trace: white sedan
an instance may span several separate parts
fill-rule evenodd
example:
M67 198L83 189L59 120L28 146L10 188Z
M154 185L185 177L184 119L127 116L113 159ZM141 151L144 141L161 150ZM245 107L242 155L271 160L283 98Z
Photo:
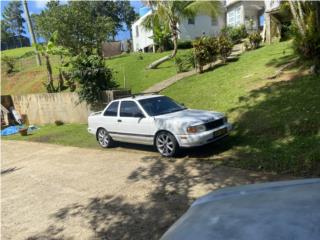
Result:
M88 132L94 134L101 147L108 148L116 141L135 143L150 145L154 145L163 157L171 157L177 154L179 148L192 147L204 145L220 139L227 135L231 129L231 124L229 124L226 117L221 113L210 111L188 109L178 104L168 97L160 95L147 94L149 95L134 95L130 97L115 100L109 103L103 111L91 114L88 118Z

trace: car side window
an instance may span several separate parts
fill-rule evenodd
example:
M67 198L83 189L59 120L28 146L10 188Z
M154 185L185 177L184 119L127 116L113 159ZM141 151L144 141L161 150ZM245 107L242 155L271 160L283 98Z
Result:
M121 102L120 111L120 117L143 117L144 115L136 103L132 101L123 101Z
M116 117L117 115L119 102L118 101L116 102L111 103L109 107L105 110L104 115L105 116L112 116Z

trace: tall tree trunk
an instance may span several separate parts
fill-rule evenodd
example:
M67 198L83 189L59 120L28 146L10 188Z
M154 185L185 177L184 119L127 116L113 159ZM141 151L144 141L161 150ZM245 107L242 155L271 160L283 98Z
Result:
M158 67L161 64L175 57L177 53L178 49L177 43L178 37L177 27L177 23L172 23L171 26L171 30L173 35L172 38L174 47L173 52L169 55L162 58L151 63L148 67L148 69L154 69Z
M28 27L31 38L32 45L33 44L37 44L37 43L34 32L32 24L30 18L29 10L28 9L27 0L25 0L23 1L24 11L26 16L27 22ZM37 65L40 66L41 64L41 60L40 55L36 49L35 47L35 53Z
M305 36L305 32L299 17L295 8L294 3L292 0L289 0L288 2L290 6L291 12L295 21L296 21L298 27L301 35L304 37Z
M46 66L47 70L48 80L46 86L48 92L51 93L49 92L54 92L53 79L52 73L52 69L49 56L48 54L45 54Z

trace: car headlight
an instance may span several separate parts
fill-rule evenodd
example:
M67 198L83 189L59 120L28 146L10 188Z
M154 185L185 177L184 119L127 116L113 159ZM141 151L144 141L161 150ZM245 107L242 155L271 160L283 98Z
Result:
M206 127L203 125L198 125L196 126L191 126L187 128L187 133L195 133L202 132L206 130Z

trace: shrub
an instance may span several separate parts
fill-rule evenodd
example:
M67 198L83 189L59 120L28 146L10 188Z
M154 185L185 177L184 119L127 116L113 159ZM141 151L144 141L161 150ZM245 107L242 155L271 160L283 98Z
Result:
M192 43L193 42L188 40L182 41L182 40L178 40L178 49L189 49L193 47Z
M193 41L194 53L196 62L199 69L199 72L202 73L203 71L203 66L208 63L210 59L210 55L208 49L208 42L206 38L207 37L202 37Z
M254 32L249 35L249 39L251 47L251 49L257 49L260 45L261 41L262 43L262 38L259 32Z
M228 37L224 35L220 35L217 39L218 52L219 56L224 64L227 60L228 55L229 57L232 52L232 49L233 45L231 41Z
M187 52L181 55L177 55L175 58L175 63L177 67L177 71L178 73L183 72L189 71L190 69L195 68L195 59L194 55L192 51L187 51Z
M91 104L97 104L101 99L101 91L116 87L118 87L114 80L111 69L107 68L103 58L95 54L89 55L84 54L86 53L82 53L75 57L71 60L71 64L72 64L70 77L75 81L78 81L80 85L80 89L78 93L81 101L86 101Z
M5 66L5 70L7 74L13 73L15 69L16 58L7 56L3 56L2 58L2 62L3 62Z
M60 120L56 120L55 123L56 126L60 126L64 124L64 122Z
M239 43L241 40L242 39L247 37L248 35L248 34L244 25L239 25L241 26L235 27L227 26L221 30L222 34L230 38L233 43Z
M301 58L305 60L309 60L313 61L314 65L314 70L316 73L320 73L320 35L319 31L320 27L317 25L316 14L313 10L308 13L308 17L306 17L306 23L305 36L302 36L297 27L296 24L292 24L291 30L291 34L293 38L293 46L294 50Z
M219 48L217 38L213 37L209 37L211 38L207 38L207 49L209 57L209 61L212 62L216 61L218 53Z

